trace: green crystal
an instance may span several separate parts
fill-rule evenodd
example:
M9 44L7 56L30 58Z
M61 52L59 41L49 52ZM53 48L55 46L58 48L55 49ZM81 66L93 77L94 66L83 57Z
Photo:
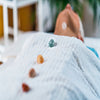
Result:
M48 42L50 43L54 43L54 40L52 39Z
M54 45L53 44L49 44L49 47L54 47Z
M49 47L54 47L55 45L55 43L53 39L52 38L49 42Z

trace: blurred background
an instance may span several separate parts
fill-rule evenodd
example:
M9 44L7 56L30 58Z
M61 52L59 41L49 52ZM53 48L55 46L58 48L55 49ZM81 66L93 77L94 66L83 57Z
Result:
M54 31L56 19L59 13L60 12L66 7L67 3L70 3L73 9L80 17L83 23L84 30L85 32L85 36L90 37L100 37L100 0L37 0L37 2L33 4L24 6L19 8L18 9L18 29L23 32L32 31L40 31L49 32L53 33ZM0 37L2 38L4 35L4 31L5 27L3 21L3 7L4 6L0 5ZM11 30L13 27L13 12L11 8L8 8L8 23ZM15 0L19 2L22 1L20 0ZM21 0L24 2L27 0ZM11 32L12 31L9 31L9 35ZM0 0L1 3L2 0ZM3 0L6 1L8 0ZM13 0L9 0L11 1Z

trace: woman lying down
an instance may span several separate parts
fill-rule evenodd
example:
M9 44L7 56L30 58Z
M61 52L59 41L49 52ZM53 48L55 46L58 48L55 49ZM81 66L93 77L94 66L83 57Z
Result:
M69 3L64 10L59 14L56 24L55 33L57 35L62 35L66 36L75 37L79 39L83 42L84 42L84 32L83 27L81 21L79 17L72 9ZM97 57L99 58L99 56L95 49L87 46L87 48L88 48L93 52L94 52Z
M96 55L89 50L81 40L84 41L83 37L81 35L78 31L79 25L77 27L77 20L79 20L77 16L71 9L70 5L67 5L66 9L60 14L58 18L55 33L59 35L43 34L35 34L28 39L24 45L22 50L19 55L13 63L4 68L0 69L0 100L52 100L100 100L100 61L96 56ZM70 25L66 17L70 18L73 23L73 27L70 27ZM71 19L71 18L70 14L74 14L73 15L76 20ZM65 35L69 35L67 36L58 36L61 34ZM68 36L75 36L73 37L68 37ZM67 14L67 16L65 12L69 13ZM62 17L62 13L63 15L64 13L63 18ZM62 19L59 18L61 17Z

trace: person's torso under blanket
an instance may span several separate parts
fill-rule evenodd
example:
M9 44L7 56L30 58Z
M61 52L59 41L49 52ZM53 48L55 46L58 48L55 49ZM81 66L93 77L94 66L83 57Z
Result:
M8 66L0 69L0 100L33 100L34 97L34 100L100 100L100 84L99 86L100 80L100 62L97 58L90 50L86 48L85 44L79 40L73 37L71 38L72 37L59 36L51 34L45 34L42 33L38 34L33 34L33 36L29 37L24 46L22 50L14 62ZM22 90L22 83L26 83L29 86L30 90L26 93L25 94ZM32 78L29 77L28 74L31 68L34 68L36 73L36 77ZM37 56L41 54L43 56L44 60L43 64L38 64L37 61ZM52 47L49 47L49 41L53 38L55 43L57 44Z

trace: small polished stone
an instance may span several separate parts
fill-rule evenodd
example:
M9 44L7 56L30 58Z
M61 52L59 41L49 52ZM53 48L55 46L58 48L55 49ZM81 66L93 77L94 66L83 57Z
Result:
M31 70L30 68L29 75L30 78L34 78L36 75L36 73L34 69L32 68Z
M4 62L0 61L0 65L4 64L2 63Z
M54 40L52 39L48 42L50 43L54 43Z
M28 85L24 83L23 82L22 87L23 92L28 92L30 89Z
M37 62L38 64L42 64L44 61L44 59L42 55L38 55L37 58Z
M49 42L49 47L54 47L55 46L55 42L52 38Z

